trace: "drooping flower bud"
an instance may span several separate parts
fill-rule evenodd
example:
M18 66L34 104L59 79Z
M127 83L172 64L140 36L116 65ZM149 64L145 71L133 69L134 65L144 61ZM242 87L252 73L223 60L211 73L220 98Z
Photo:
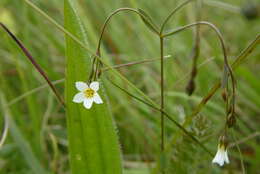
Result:
M190 79L190 80L186 87L186 92L189 96L192 95L193 91L194 93L195 88L195 84L193 79Z

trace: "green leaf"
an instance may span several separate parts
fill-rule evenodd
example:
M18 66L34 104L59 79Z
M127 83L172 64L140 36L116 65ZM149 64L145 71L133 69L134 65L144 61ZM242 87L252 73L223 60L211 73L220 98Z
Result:
M146 12L141 9L137 9L139 10L137 11L143 15L140 15L141 18L145 25L153 32L157 34L158 34L158 30L156 26L152 20L152 19Z
M68 36L66 36L66 82L65 86L66 100L66 111L68 135L70 161L71 169L73 174L121 174L122 170L120 150L114 124L103 94L104 90L99 90L99 93L105 103L99 105L95 104L88 110L84 108L82 104L72 103L73 96L78 92L75 88L75 81L86 81L89 75L91 66L91 60L86 51ZM84 29L77 15L74 7L72 3L74 0L64 0L64 8L65 28L71 33L77 37L78 39L86 44L86 38Z

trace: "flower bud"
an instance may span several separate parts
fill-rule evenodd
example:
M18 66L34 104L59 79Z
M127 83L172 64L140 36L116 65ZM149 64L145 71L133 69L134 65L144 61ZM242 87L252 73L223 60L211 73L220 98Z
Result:
M193 79L190 79L190 80L186 87L186 92L189 96L192 95L193 91L194 93L195 88L195 84Z
M222 98L225 102L227 99L227 93L225 88L224 91L223 89L221 96L222 94Z

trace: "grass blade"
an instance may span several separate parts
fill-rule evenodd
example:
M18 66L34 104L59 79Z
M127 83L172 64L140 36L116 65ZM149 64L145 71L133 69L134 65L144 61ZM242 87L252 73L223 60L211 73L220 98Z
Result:
M49 173L41 165L39 161L36 157L32 150L32 148L28 142L21 133L21 131L12 118L10 111L9 111L2 92L0 90L0 102L2 106L3 112L5 116L8 120L10 132L10 134L17 147L20 151L23 156L25 161L33 173L41 174L45 174Z

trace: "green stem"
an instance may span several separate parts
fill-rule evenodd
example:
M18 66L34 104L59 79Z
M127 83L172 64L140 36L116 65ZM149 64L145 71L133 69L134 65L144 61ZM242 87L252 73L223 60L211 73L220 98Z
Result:
M129 12L127 11L131 12L136 13L136 14L141 16L146 19L146 16L141 13L137 10L132 8L120 8L116 10L109 15L105 21L101 29L101 33L99 37L98 44L96 51L96 55L100 57L101 55L101 51L100 51L102 39L106 28L113 16L114 16L120 12L126 12L124 11ZM93 60L92 69L96 72L92 72L90 76L90 80L91 79L93 75L95 80L98 74L98 72L101 62L96 60L98 58L94 57L96 58ZM95 61L97 63L95 71L94 69L95 65ZM157 34L159 35L159 33L157 30L156 33Z
M231 78L232 86L232 99L235 100L235 78L234 78L232 70L228 62L227 58L227 54L225 45L223 37L221 33L217 27L213 24L205 21L200 21L198 22L192 23L178 28L163 35L162 37L168 37L175 34L185 30L185 29L199 25L204 25L208 26L212 29L214 30L217 35L220 42L224 58L224 72L226 67ZM234 107L234 103L236 102L233 102L233 109ZM231 111L234 112L234 110Z
M163 31L165 27L165 26L172 16L179 10L190 2L194 1L192 0L187 0L185 1L179 5L174 9L173 10L166 18L163 23L160 30L160 35L162 35Z
M161 82L160 80L161 96L161 110L165 109L164 108L164 62L163 58L164 54L164 49L163 38L160 37L160 74ZM161 150L163 153L164 149L164 120L163 113L161 113Z
M162 155L164 154L165 134L165 128L164 121L165 123L164 117L164 113L162 111L164 108L164 59L163 61L164 53L164 42L163 42L164 40L161 36L160 38L160 61L161 59L160 63L161 67L160 65L160 78L161 82L160 80L161 96L161 151ZM161 172L164 173L165 173L163 168L162 167L161 165Z
M172 116L168 114L165 110L163 110L158 107L153 105L138 97L132 94L123 88L113 82L108 78L106 79L113 85L125 93L138 101L139 101L148 106L162 113L171 121L189 137L203 149L211 156L214 157L214 154L208 149L198 140L184 128L176 121L172 118Z
M193 118L197 115L217 91L221 86L221 85L220 81L219 81L215 83L215 84L210 90L208 93L195 108L191 114L184 117L186 118L184 123L182 125L183 128L187 127L191 122ZM238 56L237 56L235 60L231 65L232 69L236 69L242 62L245 58L249 56L258 45L260 42L260 33ZM178 137L181 136L181 131L177 132L175 136L175 140L177 140Z

